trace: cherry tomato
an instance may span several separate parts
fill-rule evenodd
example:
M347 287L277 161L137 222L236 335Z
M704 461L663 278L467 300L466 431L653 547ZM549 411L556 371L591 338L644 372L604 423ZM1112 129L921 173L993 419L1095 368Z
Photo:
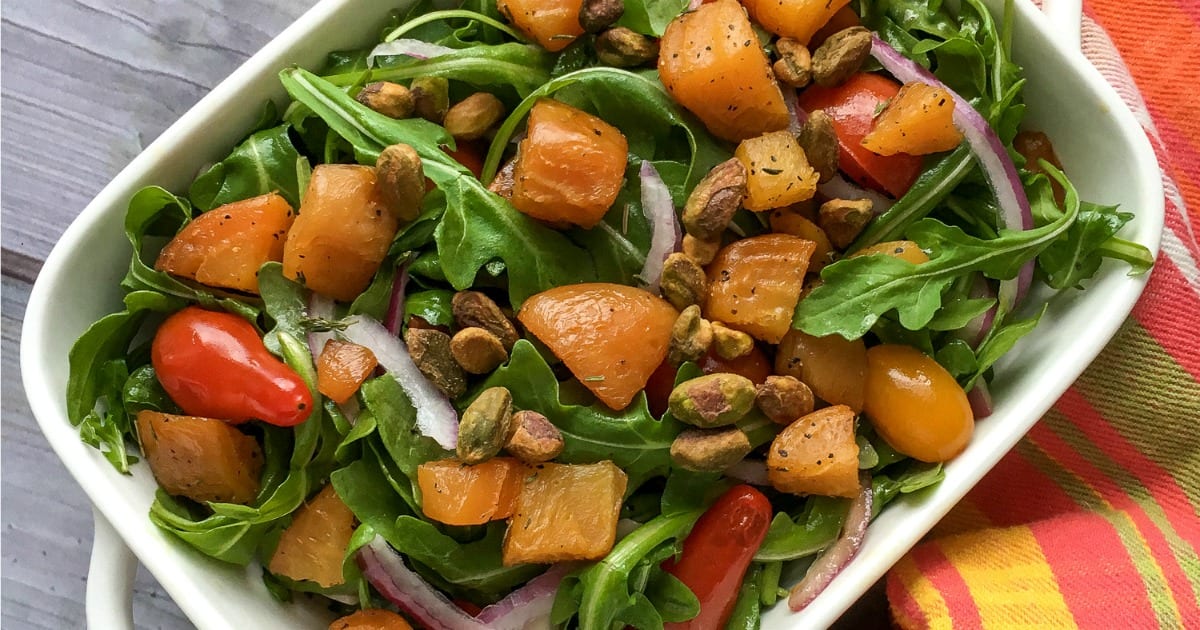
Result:
M870 348L867 352L867 365L864 412L881 436L898 451L925 462L941 462L952 458L965 448L973 434L974 418L967 397L952 375L933 359L913 347L901 345L886 344Z
M476 178L480 178L483 167L483 155L479 145L468 141L458 141L456 144L456 149L452 151L447 146L442 149L451 157L467 168L474 174Z
M675 630L709 630L725 627L736 601L745 572L767 533L773 514L770 502L761 492L748 485L738 485L725 492L700 518L684 542L679 561L669 560L663 564L663 569L681 580L698 598L701 612L690 621L665 624L665 628Z
M698 365L705 374L720 373L734 373L749 379L757 385L764 383L773 372L771 363L764 352L756 345L750 353L732 360L724 359L717 355L714 350L710 349L707 354L700 359Z
M647 396L648 405L651 412L655 417L660 417L667 412L669 396L674 387L677 373L677 367L671 364L669 360L665 359L650 376L644 389Z
M872 127L877 109L898 93L900 85L891 79L875 74L861 73L853 76L842 85L829 88L813 85L801 92L798 98L799 105L806 111L823 110L830 116L839 140L841 170L861 185L899 197L909 189L920 174L923 157L904 154L880 157L860 144Z
M197 307L188 307L170 316L158 330L152 343L151 362L166 393L188 414L221 419L234 424L256 419L278 426L293 426L307 419L313 405L313 395L299 375L269 352L253 326L241 317L229 313L210 311Z

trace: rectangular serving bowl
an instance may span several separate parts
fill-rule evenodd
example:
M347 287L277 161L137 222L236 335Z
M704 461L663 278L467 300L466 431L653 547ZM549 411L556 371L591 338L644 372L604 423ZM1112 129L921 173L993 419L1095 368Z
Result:
M325 628L330 614L315 603L280 604L268 595L256 566L245 569L209 560L153 526L147 516L156 486L146 465L135 465L132 476L119 475L97 451L83 444L67 419L65 399L70 344L98 317L121 309L120 281L131 255L121 221L131 194L153 183L183 192L200 167L224 157L255 121L265 100L285 101L276 73L292 64L318 69L328 51L367 46L397 3L374 0L322 0L212 91L123 170L73 222L49 256L31 293L22 333L21 358L24 385L33 410L50 444L103 516L198 628ZM1053 296L1042 324L996 367L994 415L980 422L968 450L946 465L946 479L935 488L897 500L871 525L860 554L815 602L796 615L781 604L764 615L765 630L829 626L973 487L1052 405L1112 337L1143 289L1146 277L1130 278L1122 266L1107 263L1086 291ZM1157 250L1163 219L1163 194L1158 164L1140 125L1112 89L1078 51L1069 49L1030 0L1017 0L1013 54L1027 71L1028 127L1047 131L1084 199L1119 205L1138 214L1122 235ZM128 595L89 598L89 622L94 627L112 627L104 621L128 616ZM1026 310L1045 301L1047 296L1034 292ZM997 15L1002 0L987 1ZM98 585L110 576L93 574Z

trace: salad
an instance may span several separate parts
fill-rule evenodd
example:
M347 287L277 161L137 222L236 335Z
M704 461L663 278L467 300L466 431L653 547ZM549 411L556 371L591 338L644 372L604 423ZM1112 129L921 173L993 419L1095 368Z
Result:
M995 362L1038 323L1039 311L1021 305L1035 281L1054 291L1077 290L1111 257L1144 274L1153 262L1148 249L1115 236L1132 214L1079 199L1044 132L1023 129L1022 70L1010 60L1011 5L997 21L978 0L964 0L957 12L930 0L465 0L456 9L423 0L393 16L371 48L332 53L320 74L292 67L278 76L291 99L284 109L268 102L254 128L225 159L204 169L183 195L148 186L131 198L124 225L134 253L122 284L125 308L94 323L71 349L67 408L82 437L123 473L143 458L161 487L149 516L155 524L211 558L240 565L262 563L264 582L275 597L321 596L341 615L331 628L754 628L769 606L806 607L856 554L871 518L898 496L934 485L991 409L988 385ZM785 564L810 561L800 583L787 587Z

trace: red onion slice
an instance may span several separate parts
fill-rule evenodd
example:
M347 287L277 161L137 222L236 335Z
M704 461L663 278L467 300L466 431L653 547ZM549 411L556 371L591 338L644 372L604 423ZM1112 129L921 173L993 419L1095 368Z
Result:
M891 208L895 201L875 191L861 187L845 179L840 174L836 174L829 181L818 185L818 191L827 198L853 200L866 199L871 201L873 214L878 215Z
M997 310L995 305L984 313L968 322L963 328L955 332L954 336L968 343L973 349L977 349L990 331L994 323ZM972 299L984 298L993 299L997 297L996 293L992 288L991 283L981 274L976 274L967 296Z
M993 404L989 389L986 382L981 378L976 380L975 384L967 396L975 420L979 420L990 416L993 412Z
M767 469L765 461L754 459L746 459L725 470L724 474L729 477L750 484L760 486L767 486L771 485L767 474Z
M390 547L380 535L360 549L357 556L357 561L364 576L380 594L410 616L421 625L430 630L483 630L489 627L469 615L449 600L445 595L429 584L418 574L407 567L402 557Z
M802 580L792 588L788 602L791 611L800 611L815 599L855 556L862 544L872 514L873 492L869 476L864 473L860 475L861 492L852 502L840 537L815 560Z
M809 115L798 105L797 91L789 87L785 87L781 90L783 95L783 100L789 116L789 122L788 131L794 135L798 135L807 119Z
M966 100L941 82L928 71L903 55L875 35L870 54L890 73L904 83L919 82L939 87L946 90L955 101L954 124L963 134L980 164L997 200L1002 227L1015 230L1027 230L1033 228L1033 217L1028 199L1016 168L1002 142L988 123ZM1002 282L999 292L999 308L1008 313L1024 298L1032 280L1034 261L1029 261L1022 268L1015 279Z
M395 335L399 335L403 323L406 289L409 279L407 271L407 262L397 268L388 308L383 322L388 331Z
M651 231L651 242L640 277L651 292L657 292L665 260L677 247L681 235L681 231L676 211L668 188L656 169L649 161L643 161L639 173L641 188L641 199L643 211L650 223Z
M486 627L501 630L521 630L538 626L540 621L547 625L558 587L563 578L573 570L574 566L569 563L561 563L553 566L544 573L530 581L501 600L484 608L475 618Z
M416 409L418 430L424 435L433 439L445 449L454 451L457 443L458 419L456 411L444 394L420 372L403 342L377 321L361 315L356 315L346 319L347 325L343 332L344 337L351 342L367 347L374 353L379 363L401 386Z
M415 39L398 39L393 41L381 43L370 52L367 58L367 68L374 68L374 58L381 56L406 56L422 60L441 56L455 52L455 49Z

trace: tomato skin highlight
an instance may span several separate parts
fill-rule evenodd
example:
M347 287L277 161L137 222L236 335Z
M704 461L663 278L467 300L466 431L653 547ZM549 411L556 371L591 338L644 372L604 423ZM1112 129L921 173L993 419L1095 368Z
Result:
M667 560L662 568L682 581L699 598L700 614L689 621L663 624L668 630L708 630L725 627L734 607L746 570L766 535L773 516L773 508L764 494L748 485L742 484L729 489L701 516L683 544L683 550L678 560Z
M877 155L862 145L862 140L872 129L877 109L898 93L901 85L892 80L877 74L861 73L853 76L841 86L828 88L814 85L802 91L797 98L800 107L809 112L820 109L830 116L839 141L841 170L859 184L899 198L911 187L921 172L923 157L900 153L892 156Z
M234 425L257 419L282 427L298 425L309 416L314 404L311 392L298 374L269 352L253 326L241 317L229 313L212 311L192 306L171 315L156 332L151 349L151 362L164 389L186 414L221 419Z

